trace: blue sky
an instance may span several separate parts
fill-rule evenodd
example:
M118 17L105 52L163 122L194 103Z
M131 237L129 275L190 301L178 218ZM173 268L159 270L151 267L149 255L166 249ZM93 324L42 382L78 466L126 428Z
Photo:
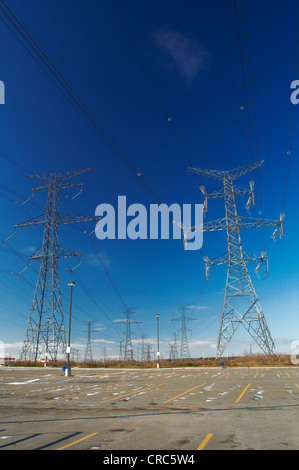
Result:
M245 133L247 124L245 111L239 108L246 102L239 95L231 46L231 35L234 30L233 50L238 50L234 1L152 1L64 0L10 0L10 5L121 150L162 201L168 204L202 203L200 183L210 192L218 186L216 182L188 172L187 167L230 169L250 163L250 147ZM120 318L123 306L117 292L129 308L135 307L136 320L142 321L142 330L136 325L136 341L143 332L156 349L156 313L160 314L161 355L168 357L170 335L174 328L175 304L190 306L190 349L193 356L215 354L226 274L226 267L213 267L209 283L205 281L203 255L214 257L226 251L226 236L224 232L204 234L203 249L185 252L180 240L93 240L109 272L110 281L82 227L60 226L60 244L84 254L83 264L72 274L66 270L72 266L71 261L61 264L60 280L66 319L68 315L69 293L67 283L71 278L75 280L72 341L84 356L86 321L94 321L93 348L95 357L102 357L105 346L108 358L118 355L120 327L115 328L113 321ZM42 213L30 200L25 210L18 204L29 196L33 181L25 174L73 170L90 167L94 170L73 179L84 184L82 194L71 204L65 191L61 193L61 211L93 216L98 203L116 204L118 195L126 195L128 204L141 203L147 207L154 201L82 117L1 20L1 79L5 84L5 105L1 105L1 152L11 159L1 158L0 192L1 204L1 240L12 234L14 225ZM261 193L264 217L277 219L282 208L283 175L286 155L291 81L299 78L298 61L299 38L297 34L295 70L292 77L292 65L296 1L245 0L245 5L258 155L265 163L260 172ZM271 240L272 228L265 229L266 251L269 256L270 276L260 281L249 267L272 336L279 352L290 352L291 341L299 338L299 322L297 312L299 274L297 264L298 197L297 186L298 110L295 105L290 168L288 183L284 240L278 245ZM38 228L24 228L8 241L15 252L5 251L8 246L1 242L0 300L1 341L5 342L7 352L18 356L23 340L39 266L37 262L24 272L22 280L14 274L26 267L28 256L41 245L42 233ZM252 134L253 120L242 1L236 3L243 62L238 58L239 71L243 63L246 93ZM228 354L258 349L241 329L233 338L227 349ZM260 230L242 232L244 250L255 253L261 252ZM223 201L209 200L208 221L225 215ZM45 208L46 195L41 191L32 201ZM247 187L254 174L248 174L236 183ZM239 214L245 215L246 199L238 198ZM259 201L259 186L256 181L257 197Z

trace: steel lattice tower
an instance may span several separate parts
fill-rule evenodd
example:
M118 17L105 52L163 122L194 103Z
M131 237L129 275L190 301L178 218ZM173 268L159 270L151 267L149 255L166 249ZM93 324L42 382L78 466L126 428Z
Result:
M66 340L64 319L59 277L59 258L77 257L82 258L82 254L60 246L58 242L59 225L88 221L99 220L99 217L88 217L59 213L59 190L79 187L82 192L82 184L70 181L71 178L90 170L90 168L76 171L63 173L54 173L38 175L32 175L28 177L40 180L40 184L32 189L32 193L41 190L48 190L46 213L15 226L15 231L21 227L43 226L43 244L29 259L29 264L34 260L40 259L40 268L26 330L21 358L37 360L48 351L48 360L56 361L58 352L66 353Z
M91 333L96 330L92 330L91 327L92 323L95 323L95 321L91 321L87 322L84 323L87 323L87 342L86 346L85 353L84 361L93 361L92 347L91 342Z
M250 205L254 206L254 183L250 181L250 189L241 188L234 185L234 180L262 165L265 161L261 161L254 164L234 169L229 171L189 168L189 171L221 181L223 185L222 188L207 195L204 186L200 188L205 197L204 210L207 211L207 202L209 198L223 198L225 203L225 217L217 220L205 223L201 226L187 229L183 227L186 232L195 231L226 231L227 237L227 253L211 260L205 257L207 279L211 265L228 265L227 277L222 309L220 328L217 346L217 358L221 357L224 351L241 323L266 355L277 355L274 344L255 290L247 268L247 262L258 262L256 273L264 264L266 276L268 271L268 259L264 250L260 256L247 253L242 248L240 229L276 226L273 239L280 230L280 237L284 236L282 224L285 214L280 215L280 220L266 220L262 218L250 218L238 216L236 201L236 196L250 195L246 206L247 210Z
M186 359L190 358L190 353L187 334L188 329L189 331L191 330L187 328L187 323L192 320L196 320L194 318L188 317L186 315L186 310L190 310L184 306L180 307L179 308L180 315L176 318L171 321L179 321L181 325L181 327L177 330L176 335L180 335L180 359Z
M146 354L145 353L145 344L146 346L145 340L146 336L143 334L142 333L141 340L141 355L140 362L145 361Z
M177 333L176 330L173 334L173 339L169 341L170 350L169 355L169 360L173 360L173 361L177 359L178 358L177 341Z
M125 339L121 337L120 342L120 360L134 360L134 354L132 342L132 335L133 335L131 327L132 324L140 324L141 322L135 320L135 314L133 309L126 309L121 316L125 316L125 318L114 320L114 323L126 324L126 329L122 334Z

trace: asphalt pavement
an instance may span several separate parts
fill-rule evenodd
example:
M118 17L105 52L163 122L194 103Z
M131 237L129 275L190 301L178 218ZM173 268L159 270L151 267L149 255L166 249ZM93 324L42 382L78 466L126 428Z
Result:
M0 450L95 450L112 451L155 450L179 452L210 450L290 450L299 449L299 369L295 367L285 368L227 368L145 369L72 369L72 377L65 377L60 368L32 368L0 367Z

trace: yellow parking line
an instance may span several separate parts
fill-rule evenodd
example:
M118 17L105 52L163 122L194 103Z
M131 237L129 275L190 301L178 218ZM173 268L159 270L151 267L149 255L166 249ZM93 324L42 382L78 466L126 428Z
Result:
M179 397L188 393L193 390L202 386L206 385L206 383L202 383L204 384L201 384L186 391L174 397L163 402L163 404L167 403Z
M239 396L235 402L236 403L238 403L241 399L251 384L252 383L249 383L242 392Z
M299 385L296 383L295 382L295 386L299 389Z
M213 434L211 433L209 434L207 434L207 435L198 447L197 450L203 450L206 446L210 439L212 438Z
M219 379L230 374L232 372L228 372L219 376L218 375L218 379Z
M255 379L259 373L259 372L258 370L254 376Z
M290 378L291 378L288 372L286 370L285 373L289 379Z
M57 449L58 450L62 450L74 445L95 435L99 433L97 432L95 432L80 439L66 445Z
M101 400L99 403L99 404L111 401L114 401L124 397L134 395L139 393L140 392L148 390L152 388L153 388L164 385L166 383L161 383L161 384L150 386L143 389L134 390L129 393L118 396L116 396L112 398L105 400Z

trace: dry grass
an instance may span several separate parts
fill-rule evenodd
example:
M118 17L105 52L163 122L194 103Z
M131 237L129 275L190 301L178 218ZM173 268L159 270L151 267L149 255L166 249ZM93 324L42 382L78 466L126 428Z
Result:
M275 356L267 356L260 354L248 356L234 356L219 360L212 358L195 358L173 361L161 359L160 363L162 368L177 367L220 367L222 362L224 362L226 367L260 367L271 366L282 367L293 366L290 355L283 354L278 358ZM154 361L143 362L139 361L106 361L105 365L102 361L82 362L77 363L73 361L70 362L71 367L92 368L157 368L157 363ZM44 367L44 363L31 361L16 361L13 363L17 366ZM66 361L58 361L55 363L49 363L49 366L54 367L59 367L66 366Z

